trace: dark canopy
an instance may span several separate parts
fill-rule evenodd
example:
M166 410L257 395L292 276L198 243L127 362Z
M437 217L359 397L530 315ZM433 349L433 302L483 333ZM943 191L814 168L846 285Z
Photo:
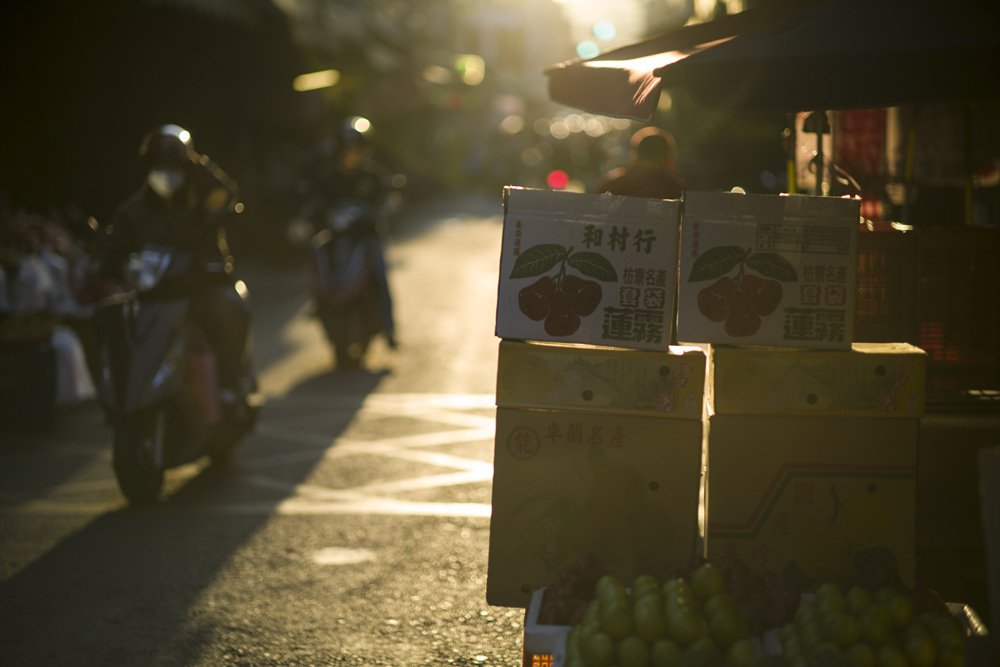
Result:
M797 110L883 107L998 96L1000 92L1000 3L975 1L946 2L922 0L830 0L677 62L655 71L666 86L685 86L697 103L707 107Z
M699 105L715 108L749 108L790 110L862 108L1000 96L1000 3L969 0L950 2L923 0L828 0L819 2L779 2L704 24L691 26L584 60L575 60L546 69L552 100L594 113L648 119L655 107L662 86L685 88Z

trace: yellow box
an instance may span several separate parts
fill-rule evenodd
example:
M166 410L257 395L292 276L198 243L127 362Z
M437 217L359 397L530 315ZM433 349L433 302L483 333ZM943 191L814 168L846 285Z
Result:
M698 542L698 503L702 449L701 390L706 358L700 350L655 353L584 347L558 349L552 345L503 341L498 366L498 400L487 595L489 604L527 607L533 591L550 583L559 573L585 555L591 555L608 570L628 579L644 571L666 575L690 565ZM578 409L575 394L555 390L567 369L585 368L581 388L602 386L611 395L600 410ZM680 378L687 373L687 382L661 388L659 402L636 402L631 380ZM509 377L523 372L519 365L533 353L529 383L511 382ZM663 406L687 406L691 395L691 410L663 410ZM620 374L603 374L613 368Z
M583 345L563 345L505 340L500 343L496 395L498 405L509 407L539 407L636 414L691 419L701 419L707 358L701 348L672 346L669 353Z
M924 384L924 352L909 345L884 345L839 352L711 348L707 437L707 557L722 564L737 556L759 575L780 577L803 591L823 579L847 582L878 570L895 571L905 585L914 583L917 453ZM800 400L814 393L816 402Z
M924 376L926 356L923 350L907 343L854 343L850 352L712 346L710 351L713 381L709 389L715 414L760 414L839 415L893 417L918 417L923 414L925 393Z
M848 581L855 575L855 558L891 556L903 582L913 585L915 552L916 452L919 424L918 419L884 419L852 417L746 416L713 415L709 421L707 529L706 548L708 559L724 563L736 555L761 576L776 575L803 589L826 579Z

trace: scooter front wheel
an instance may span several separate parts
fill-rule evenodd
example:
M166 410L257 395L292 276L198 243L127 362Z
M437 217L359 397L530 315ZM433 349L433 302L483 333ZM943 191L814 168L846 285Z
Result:
M164 455L163 448L165 416L163 410L158 409L146 414L133 416L116 426L114 434L113 453L113 468L120 490L132 506L145 505L156 501L162 486L164 475Z

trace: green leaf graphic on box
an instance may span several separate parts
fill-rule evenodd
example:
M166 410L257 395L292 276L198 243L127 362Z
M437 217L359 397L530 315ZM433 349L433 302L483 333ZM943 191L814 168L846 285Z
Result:
M510 275L510 279L523 278L537 276L551 269L566 258L568 250L559 244L540 244L528 248L518 256Z
M744 260L746 256L746 251L740 247L732 246L718 246L710 249L700 255L695 262L687 282L696 282L714 279L725 275Z
M798 280L796 271L793 265L781 255L774 253L754 253L747 258L746 263L749 267L766 277L786 282L792 282Z
M600 254L592 252L578 252L571 254L567 261L569 265L588 277L607 282L617 282L618 278L616 270L610 262Z

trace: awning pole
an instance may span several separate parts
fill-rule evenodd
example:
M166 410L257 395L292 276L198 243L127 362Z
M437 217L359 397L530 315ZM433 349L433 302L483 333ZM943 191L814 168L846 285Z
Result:
M816 178L815 193L818 197L823 195L824 167L824 160L823 135L825 123L825 111L817 110L814 113L816 120L817 152L816 155Z

